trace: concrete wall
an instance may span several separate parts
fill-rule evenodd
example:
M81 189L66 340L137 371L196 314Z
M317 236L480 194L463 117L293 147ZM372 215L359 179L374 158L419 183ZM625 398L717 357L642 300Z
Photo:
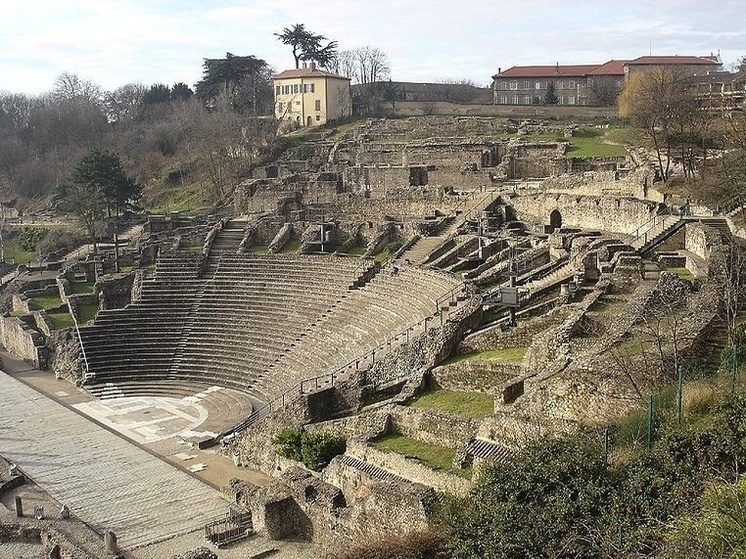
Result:
M463 105L445 102L400 101L396 103L396 109L392 112L397 116L455 115L514 117L552 117L563 118L571 116L610 119L617 118L616 107L553 106L487 105Z

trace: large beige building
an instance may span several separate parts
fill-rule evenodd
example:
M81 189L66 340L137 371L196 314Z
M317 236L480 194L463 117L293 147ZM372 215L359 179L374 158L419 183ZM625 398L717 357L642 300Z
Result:
M313 62L302 68L283 71L273 78L275 93L275 116L279 120L291 123L296 126L309 126L318 125L351 115L352 103L349 78L319 70Z

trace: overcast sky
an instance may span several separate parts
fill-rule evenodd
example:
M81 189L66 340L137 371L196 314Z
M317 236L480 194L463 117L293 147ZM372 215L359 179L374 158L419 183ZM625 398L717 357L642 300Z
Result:
M370 44L388 53L392 79L399 81L436 81L447 78L465 78L486 86L497 69L516 65L601 63L612 58L633 58L650 53L661 55L703 55L719 52L727 68L746 53L746 0L715 1L689 0L567 0L526 0L507 2L496 0L471 0L467 2L435 0L167 0L4 0L0 16L0 90L37 94L50 89L60 72L72 72L109 90L131 82L172 84L179 81L192 85L200 79L203 58L219 58L228 53L261 57L278 71L294 66L290 49L277 41L273 34L295 23L304 23L308 29L338 41L342 50Z

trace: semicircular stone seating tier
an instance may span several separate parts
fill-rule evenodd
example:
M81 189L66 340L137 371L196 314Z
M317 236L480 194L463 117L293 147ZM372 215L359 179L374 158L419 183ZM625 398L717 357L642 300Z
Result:
M172 255L163 258L163 266L152 279L144 280L138 299L122 309L102 310L91 325L80 328L89 373L84 384L93 394L113 385L125 395L128 388L165 381L197 389L217 385L242 391L265 402L281 394L300 381L332 372L385 343L392 336L435 314L438 302L462 287L462 282L439 273L406 266L392 275L387 269L376 274L373 261L321 255L294 255L224 254L206 277L200 273L200 262L192 255Z

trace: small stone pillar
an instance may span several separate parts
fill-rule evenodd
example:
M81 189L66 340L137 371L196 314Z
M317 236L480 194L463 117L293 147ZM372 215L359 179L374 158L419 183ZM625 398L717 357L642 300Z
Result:
M104 539L105 547L107 552L113 555L117 553L117 539L116 535L113 531L107 530L104 534Z
M15 499L15 508L16 516L19 518L23 517L23 510L22 499L20 496L16 496Z

